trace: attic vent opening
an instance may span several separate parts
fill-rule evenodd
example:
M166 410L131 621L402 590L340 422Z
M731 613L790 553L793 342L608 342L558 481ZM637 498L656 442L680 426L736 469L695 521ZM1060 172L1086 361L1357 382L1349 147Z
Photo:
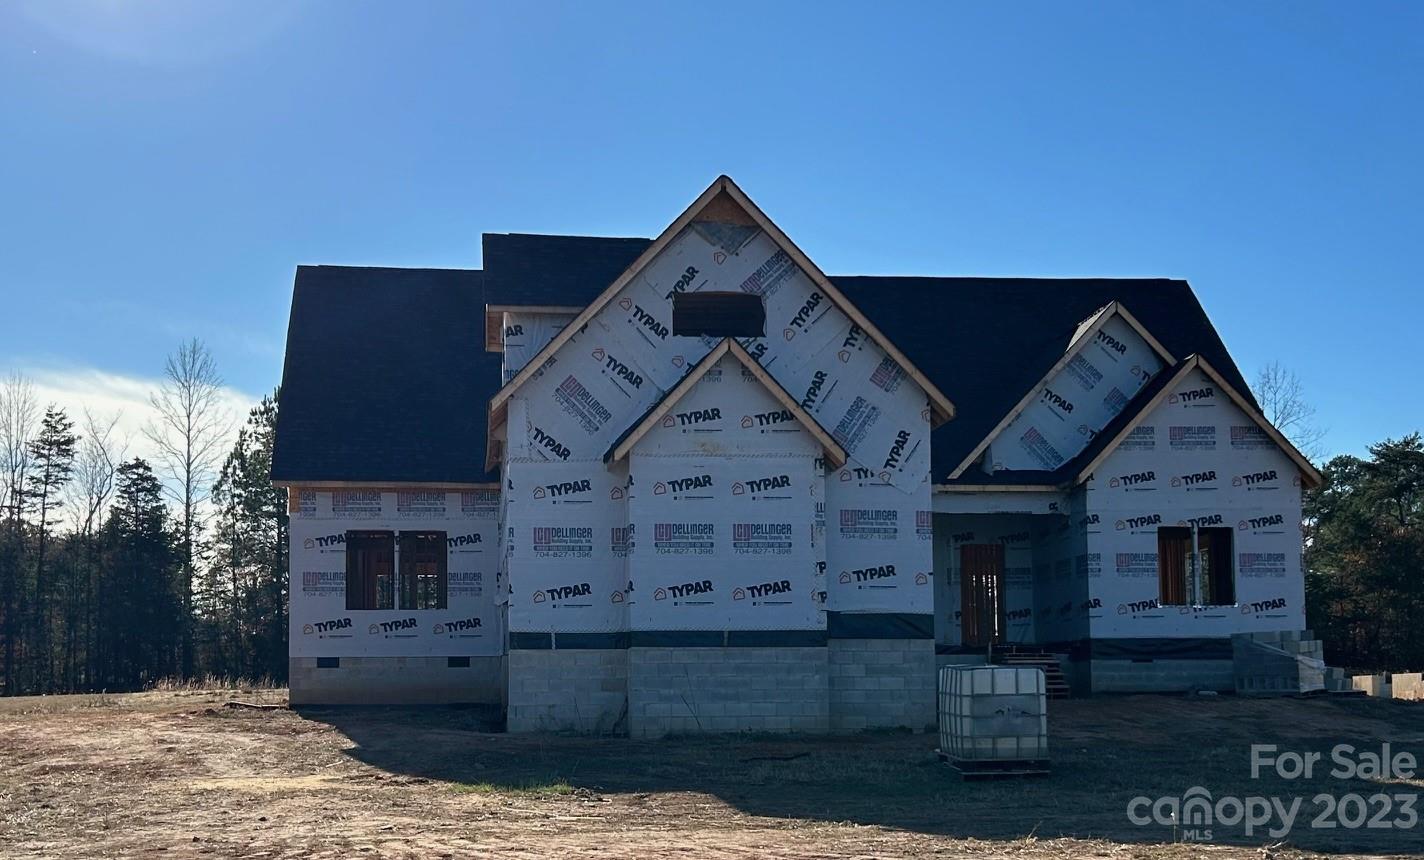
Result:
M677 336L744 337L765 337L765 308L761 297L750 293L706 291L691 293L673 293L672 333Z

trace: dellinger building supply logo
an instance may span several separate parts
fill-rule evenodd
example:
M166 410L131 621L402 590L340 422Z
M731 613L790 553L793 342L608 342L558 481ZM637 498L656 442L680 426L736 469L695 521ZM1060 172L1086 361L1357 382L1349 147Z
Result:
M1252 837L1262 833L1273 839L1284 839L1297 827L1334 830L1415 830L1419 822L1417 791L1380 791L1368 794L1317 792L1308 797L1301 795L1216 796L1204 786L1191 786L1179 795L1133 797L1126 805L1127 820L1139 827L1155 825L1172 828L1174 836L1182 841L1207 842L1224 835ZM1250 746L1250 779L1259 780L1264 775L1288 782L1325 776L1338 780L1362 780L1385 787L1414 780L1418 764L1412 752L1396 751L1387 741L1376 750L1359 750L1352 744L1336 744L1330 751L1282 752L1276 745L1254 744Z

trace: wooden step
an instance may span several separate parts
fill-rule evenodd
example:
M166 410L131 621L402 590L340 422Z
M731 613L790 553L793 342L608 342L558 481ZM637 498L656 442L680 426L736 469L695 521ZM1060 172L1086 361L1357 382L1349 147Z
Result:
M1063 673L1061 664L1056 656L1043 651L1010 650L998 652L994 656L994 663L1003 665L1040 668L1045 674L1045 692L1049 699L1065 699L1071 697L1071 689Z

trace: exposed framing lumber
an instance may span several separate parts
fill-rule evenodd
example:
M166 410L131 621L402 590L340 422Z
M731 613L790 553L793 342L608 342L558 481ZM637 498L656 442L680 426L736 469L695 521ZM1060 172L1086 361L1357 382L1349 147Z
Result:
M1065 489L1065 485L1051 484L1014 485L1000 484L933 484L932 493L941 493L952 494L956 493L973 494L994 492L1023 493L1059 493Z
M768 234L833 302L862 329L904 369L928 395L931 406L931 422L933 428L954 418L956 410L949 398L932 382L852 303L832 284L828 278L774 222L727 176L722 176L719 181L725 186L726 193L746 211L762 230Z
M1037 395L1053 377L1063 370L1082 346L1091 341L1112 316L1118 315L1140 336L1168 367L1177 362L1171 353L1116 299L1097 311L1079 326L1060 359L1043 376L975 447L948 476L951 480L957 478L982 456L992 442L1033 402Z
M1265 416L1222 377L1206 359L1194 354L1188 358L1156 395L1137 413L1137 417L1118 432L1097 456L1082 469L1074 482L1081 483L1089 478L1107 458L1148 415L1171 395L1173 391L1193 370L1200 369L1240 409L1255 422L1292 461L1300 472L1303 485L1309 488L1318 487L1322 480L1321 474L1297 448L1267 420Z
M785 409L789 411L812 435L821 446L832 468L840 468L847 460L847 453L787 391L756 362L748 352L732 339L726 338L698 363L626 437L605 459L606 462L617 462L628 456L639 441L662 421L671 410L722 357L730 354L758 380Z
M955 408L950 400L872 323L832 284L826 276L745 194L729 177L722 175L716 180L660 234L622 274L557 335L512 379L491 398L488 409L490 434L507 420L507 400L526 382L577 332L583 329L606 305L692 222L712 218L755 224L769 236L834 304L895 360L926 393L930 399L932 427L954 418ZM491 451L490 455L491 463L497 452Z
M485 314L485 348L486 352L503 353L503 313L511 313L543 314L576 316L583 308L575 306L519 305L486 305Z
M475 490L487 490L500 491L500 484L496 482L440 482L436 483L414 482L310 481L273 481L271 486L288 490L288 514L294 514L300 512L300 492L305 491L326 491L356 489L384 492L397 492L405 490L416 490L438 492L459 492Z
M401 482L379 481L284 481L272 481L272 487L285 488L294 493L303 490L323 491L356 489L378 491L398 491L413 490L454 492L474 490L500 490L499 482Z
M491 399L489 405L489 427L491 434L495 426L502 425L507 417L507 401L513 393L530 379L560 347L579 331L668 245L721 190L723 177L710 186L659 235L629 267L624 270L602 294L582 310L577 317L547 344L507 383Z

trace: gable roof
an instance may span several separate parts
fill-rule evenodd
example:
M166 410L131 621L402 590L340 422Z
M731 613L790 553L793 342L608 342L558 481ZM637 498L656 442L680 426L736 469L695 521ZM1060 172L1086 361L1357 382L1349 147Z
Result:
M283 484L357 482L368 484L433 483L452 485L498 482L483 466L485 427L484 403L499 381L500 357L481 350L484 300L480 270L407 269L336 266L299 266L296 271L281 387L271 477Z
M627 268L652 241L645 238L566 236L511 233L487 233L482 235L482 265L485 276L485 301L492 305L575 305L581 309L589 303Z
M830 276L830 280L931 379L951 396L959 411L955 420L935 428L932 437L932 481L941 483L1066 352L1082 324L1116 300L1174 357L1196 353L1206 358L1247 402L1255 402L1242 375L1186 280L1167 279L935 277L907 276ZM541 292L521 304L587 305L602 290L578 274L585 253L609 266L630 265L652 240L578 238L579 255L567 252L568 246L555 242L546 251L536 248L544 237L525 237L524 249L533 253L522 270L534 283L559 286L560 293ZM1027 473L986 474L971 466L956 481L975 484L1011 482ZM1046 472L1032 480L1051 483Z
M1055 279L884 277L836 277L835 282L894 338L918 366L950 392L961 409L957 419L936 429L932 436L932 483L944 483L950 473L1065 353L1083 320L1116 299L1173 355L1202 354L1237 391L1249 391L1242 376L1186 281L1159 279ZM971 466L957 479L970 484L995 482L997 477Z
M950 473L948 478L953 479L961 475L1020 414L1035 398L1040 391L1068 364L1081 345L1091 340L1108 320L1116 316L1124 320L1158 356L1169 367L1176 361L1163 345L1119 302L1114 300L1099 310L1079 325L1061 357L1045 372L1036 385L1026 391L1023 396L1003 418L964 458Z
M616 462L626 457L641 438L658 425L662 418L685 396L692 391L696 384L722 357L730 355L752 374L783 408L789 411L822 447L832 468L840 468L848 458L846 452L792 396L741 346L730 338L724 338L712 351L685 374L682 380L617 439L604 457L604 462Z
M929 396L932 423L943 423L954 417L955 407L938 387L835 287L821 271L741 190L728 176L719 177L676 219L605 289L565 328L547 344L489 401L490 429L502 425L507 416L506 402L511 395L528 380L576 333L581 329L672 241L689 225L703 215L714 221L751 224L761 229L853 323L860 326Z
M1248 401L1205 358L1193 354L1180 363L1170 372L1163 372L1152 382L1150 392L1141 392L1138 400L1140 404L1129 417L1122 415L1096 439L1091 456L1080 455L1073 464L1075 473L1074 483L1079 483L1087 479L1146 416L1169 396L1171 391L1193 371L1199 370L1230 398L1234 404L1253 420L1292 461L1300 471L1303 485L1314 488L1322 482L1322 476L1303 454L1271 424L1253 401Z
M297 269L273 472L276 481L493 481L483 467L487 425L484 406L500 387L500 355L480 349L485 304L586 306L609 282L596 280L609 271L622 272L652 243L649 239L487 235L486 258L504 272L500 293L490 293L492 273L475 270L395 269L305 265ZM1189 286L1182 280L833 276L832 282L934 382L952 395L960 414L932 432L932 483L939 484L1063 355L1084 321L1116 299L1174 356L1200 354L1245 401L1255 407L1248 386ZM1054 473L1002 472L989 475L971 466L954 484L1064 483L1074 462ZM432 427L382 405L413 396L426 402L423 414L449 416L446 426ZM380 361L346 357L354 336L362 332L386 345ZM1118 419L1126 421L1175 368L1150 381ZM429 344L444 357L446 363L430 367L411 344ZM1112 422L1082 454L1094 455L1117 424ZM535 284L528 299L519 292L518 283ZM425 379L443 379L440 386L426 386Z

